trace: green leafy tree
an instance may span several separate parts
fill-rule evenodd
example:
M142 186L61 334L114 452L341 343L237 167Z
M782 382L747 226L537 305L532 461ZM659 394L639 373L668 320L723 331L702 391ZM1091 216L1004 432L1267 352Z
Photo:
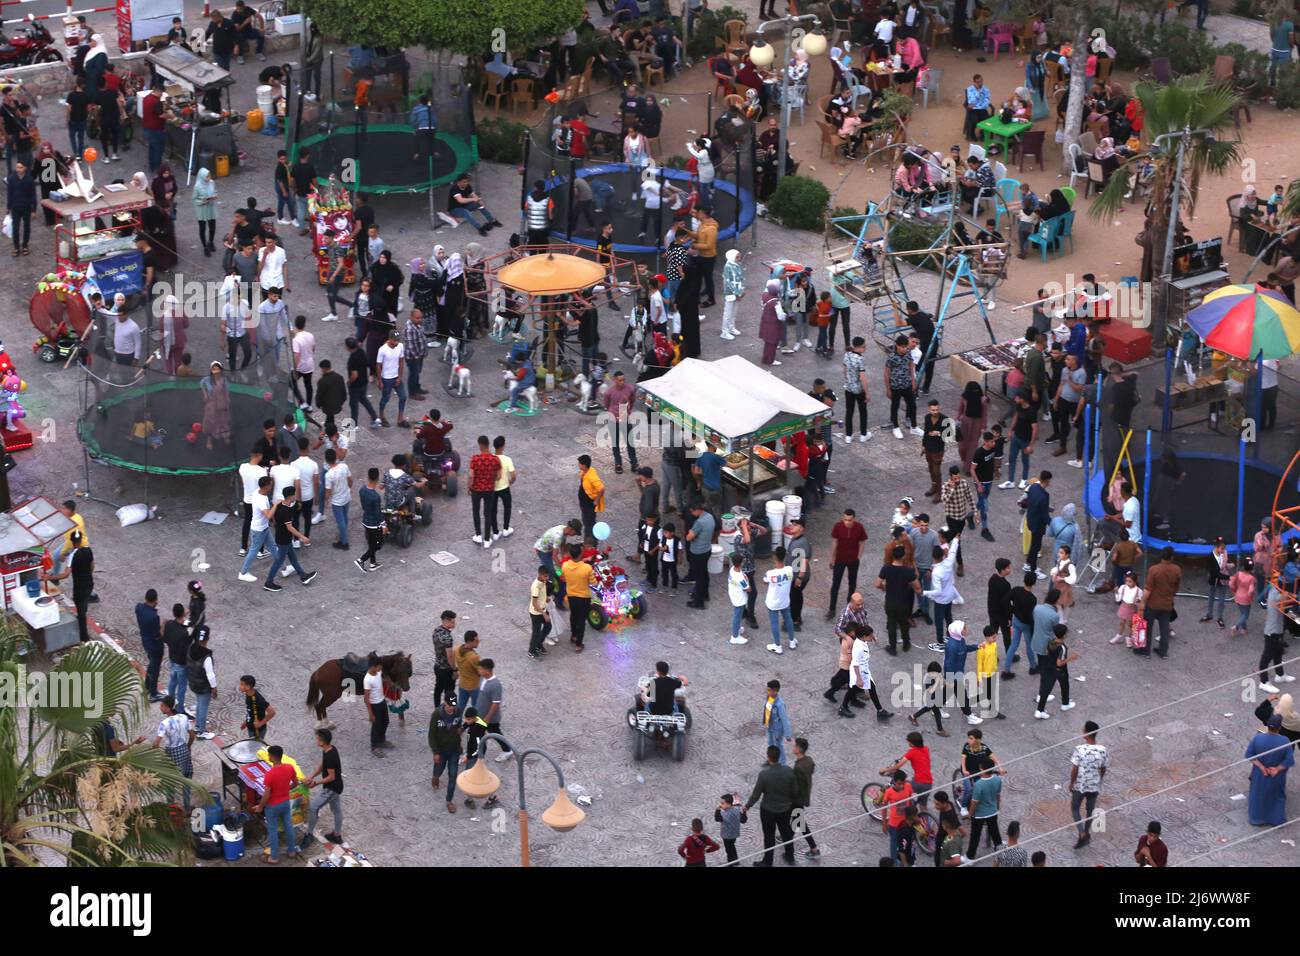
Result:
M167 804L178 798L186 780L163 750L150 747L151 741L129 747L113 757L101 756L93 733L101 720L110 720L128 741L145 715L140 677L126 657L102 643L92 642L73 649L49 671L56 678L102 681L100 712L88 717L83 707L43 706L20 710L10 700L0 707L0 866L70 865L75 866L113 866L179 863L188 858L190 843L188 823L178 827L168 816ZM0 619L0 680L11 684L20 677L19 641L26 638L25 628L11 616Z
M358 45L399 47L422 46L432 50L471 56L489 57L497 52L515 51L547 43L581 21L585 6L582 0L432 0L395 4L381 0L303 0L303 11L316 22L324 33Z
M1116 170L1089 210L1094 218L1105 221L1113 218L1136 185L1149 190L1141 241L1144 250L1140 279L1152 282L1160 267L1170 216L1177 166L1178 140L1164 140L1158 149L1153 148L1161 134L1200 129L1212 130L1214 134L1190 136L1185 150L1179 216L1189 222L1195 210L1202 178L1208 174L1222 174L1242 161L1243 145L1239 140L1219 135L1234 127L1232 115L1241 95L1227 86L1215 85L1204 76L1180 77L1168 86L1139 82L1134 92L1143 107L1145 136L1151 146L1130 158ZM1138 181L1142 169L1150 162L1151 170Z

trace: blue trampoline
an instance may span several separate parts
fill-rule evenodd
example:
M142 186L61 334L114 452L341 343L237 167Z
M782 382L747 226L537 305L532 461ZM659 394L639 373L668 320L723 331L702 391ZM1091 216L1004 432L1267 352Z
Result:
M552 175L545 182L555 204L551 233L552 239L595 248L598 225L606 219L614 224L614 252L628 255L653 255L657 251L654 240L658 226L653 216L641 236L642 201L633 199L638 183L638 173L625 162L583 166L575 175L592 185L593 205L604 211L590 210L590 221L585 209L576 201L572 217L569 212L570 184L568 175ZM718 177L713 186L713 213L719 224L718 242L731 240L753 225L756 211L753 192ZM660 171L666 181L689 192L692 175L686 170L661 167ZM666 206L662 211L662 229L665 233L674 220L671 209Z

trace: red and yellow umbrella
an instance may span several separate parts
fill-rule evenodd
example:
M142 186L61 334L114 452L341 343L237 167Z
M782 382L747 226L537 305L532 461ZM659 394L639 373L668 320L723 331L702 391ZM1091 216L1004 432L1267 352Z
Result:
M1281 292L1257 286L1230 285L1214 290L1205 296L1201 305L1187 315L1187 321L1209 347L1241 359L1254 360L1262 353L1265 359L1284 359L1300 350L1300 313Z

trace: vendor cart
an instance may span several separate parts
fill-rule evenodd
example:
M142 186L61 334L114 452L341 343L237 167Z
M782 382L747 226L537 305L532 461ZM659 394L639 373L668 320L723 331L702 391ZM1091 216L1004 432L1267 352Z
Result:
M329 238L325 235L328 230L348 238L344 245L344 271L341 284L350 285L356 281L355 268L355 250L350 238L354 228L354 220L351 196L332 175L324 187L319 188L310 196L309 206L311 221L310 227L313 252L316 259L319 284L323 286L328 283L330 268ZM367 242L367 237L361 236L358 241Z
M650 413L653 432L657 437L664 422L680 430L691 445L702 439L715 447L728 460L723 474L744 496L753 511L754 491L803 483L797 468L768 446L784 437L824 426L834 415L827 405L742 357L733 355L711 362L687 358L663 375L637 385L637 390ZM729 505L724 494L723 508Z
M142 227L141 212L153 205L153 195L128 184L110 184L93 188L90 200L84 198L44 199L42 205L53 212L59 220L55 227L55 268L58 273L82 273L110 303L114 294L120 292L129 296L143 289L143 258L135 246L135 235Z
M79 643L79 633L75 616L52 595L44 593L39 578L46 565L46 549L76 528L75 524L48 499L37 497L22 502L10 511L0 516L0 591L4 610L17 615L27 626L35 642L48 654Z
M146 58L152 69L167 83L166 94L168 107L177 118L167 123L167 152L184 160L187 184L199 168L205 167L217 173L216 156L226 156L229 168L240 164L231 120L235 115L230 103L229 91L235 81L227 71L180 46L168 46L149 53Z

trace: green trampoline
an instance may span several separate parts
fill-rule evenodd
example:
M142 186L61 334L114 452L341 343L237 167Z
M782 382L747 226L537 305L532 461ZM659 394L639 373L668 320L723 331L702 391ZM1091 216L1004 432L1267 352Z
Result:
M278 425L286 414L296 413L301 426L305 424L282 383L257 384L227 383L228 403L206 386L207 378L175 378L151 373L135 384L114 389L89 405L78 421L78 435L89 457L99 462L151 475L190 476L231 472L248 459L249 450L262 436L263 421L273 419Z
M294 144L290 162L296 161L302 149L309 149L314 163L324 182L332 172L351 169L354 175L348 186L372 194L382 194L424 191L453 182L457 176L471 168L477 161L476 143L452 132L439 130L431 140L428 131L417 131L408 125L387 123L372 125L354 123L314 134Z

